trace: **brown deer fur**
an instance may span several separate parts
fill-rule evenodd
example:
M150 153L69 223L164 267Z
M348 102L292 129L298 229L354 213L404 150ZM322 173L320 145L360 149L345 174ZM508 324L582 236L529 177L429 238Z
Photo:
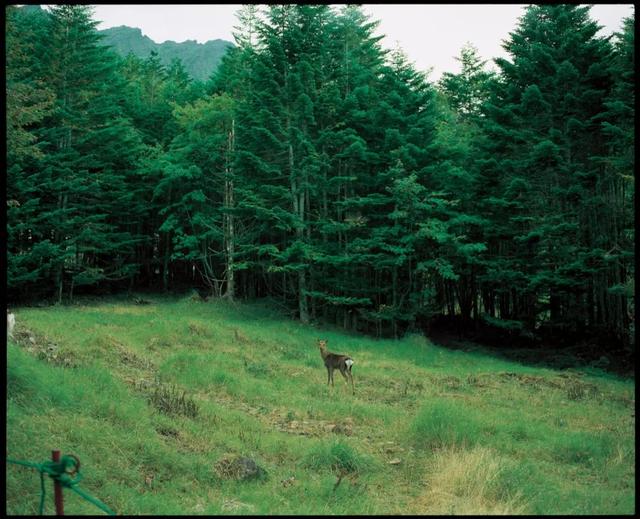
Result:
M324 364L327 369L328 377L328 385L330 382L333 387L334 385L333 372L337 367L347 383L350 381L352 386L352 391L354 395L355 393L354 385L351 370L354 362L352 358L347 355L331 353L326 348L327 341L318 339L317 341Z

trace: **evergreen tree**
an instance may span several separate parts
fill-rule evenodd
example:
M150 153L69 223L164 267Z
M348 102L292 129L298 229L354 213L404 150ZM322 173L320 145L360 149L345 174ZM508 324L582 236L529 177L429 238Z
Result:
M235 269L233 208L233 104L229 97L223 95L197 101L193 104L176 109L176 116L180 131L173 141L167 157L162 179L155 188L154 195L170 202L159 211L165 219L159 231L171 234L173 243L173 259L182 259L192 262L194 276L196 271L209 287L212 294L220 296L222 280L226 282L226 295L232 299L234 292L233 282Z
M622 32L615 34L615 52L611 64L613 87L604 104L606 108L601 117L602 129L606 143L606 155L594 159L602 164L603 172L597 187L605 213L601 215L603 223L601 228L609 237L605 258L608 267L605 281L607 285L606 293L602 293L603 286L594 288L599 300L606 305L607 310L600 315L601 321L607 313L608 327L630 348L634 342L633 318L634 306L634 250L635 236L633 204L634 200L635 134L635 79L634 16L623 19Z
M53 114L42 121L38 134L43 141L44 160L30 172L39 200L38 213L31 226L32 249L55 287L58 300L62 300L63 288L67 284L71 298L75 286L129 279L137 269L133 259L133 247L137 239L127 227L132 218L135 206L127 189L126 178L134 170L139 143L137 134L122 114L115 75L115 57L101 45L88 6L55 6L50 11L44 45L46 50L41 67L56 98Z
M589 17L589 8L572 5L529 6L518 26L504 46L512 60L496 59L502 74L487 110L488 149L496 161L489 173L500 183L494 203L500 206L493 218L504 219L505 209L509 214L505 225L495 222L501 231L496 247L499 253L491 281L501 291L500 318L517 320L531 331L541 321L550 322L553 326L576 331L593 322L587 318L593 309L592 290L604 267L603 257L610 238L593 232L598 228L597 220L604 216L598 187L604 169L590 158L602 152L602 134L597 121L610 85L610 79L606 65L612 53L607 40L595 36L599 28Z
M32 227L38 215L37 187L33 177L24 171L38 164L44 157L34 128L52 111L55 95L35 72L37 65L34 52L39 40L38 35L45 29L46 17L40 10L28 12L13 6L6 6L6 69L7 173L7 280L10 293L14 294L18 287L32 287L43 275L42 263L32 249Z

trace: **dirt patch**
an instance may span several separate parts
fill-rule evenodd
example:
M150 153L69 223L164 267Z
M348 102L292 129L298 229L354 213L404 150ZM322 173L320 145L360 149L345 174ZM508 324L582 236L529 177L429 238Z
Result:
M211 333L207 327L200 323L195 321L190 321L188 324L188 330L190 335L208 338L211 337Z
M239 402L218 396L214 399L223 406L242 411L256 418L275 430L289 434L313 437L332 435L355 436L358 432L358 428L351 417L340 420L330 420L318 419L307 416L302 417L286 409L270 409L263 406L256 407L243 402Z
M20 325L16 325L13 332L13 337L16 343L30 353L42 360L55 365L65 367L77 367L78 363L74 354L61 348L60 345L45 335L26 328Z
M156 336L150 338L146 346L147 349L151 351L155 351L159 349L167 349L172 347L175 345L176 341L169 338L165 336Z
M462 381L458 377L452 376L441 377L436 379L438 385L447 390L455 390L460 389L462 385Z
M357 397L370 402L381 403L392 405L412 406L424 392L425 386L423 382L419 380L381 377L373 379L355 380L355 388ZM429 377L431 384L435 380ZM336 381L336 390L338 384Z
M273 424L279 431L291 434L316 437L331 434L353 436L353 425L350 419L348 418L343 421L336 423L332 421L324 420L305 420L277 421Z
M160 435L166 438L172 439L176 439L180 436L180 432L177 430L169 426L159 426L157 427L156 428L156 432Z
M124 315L145 315L153 313L155 311L153 307L147 306L138 305L134 306L100 306L100 313L108 313ZM85 312L95 312L97 308L89 307L79 307L79 310Z
M496 389L499 387L495 383L496 378L495 374L485 373L478 374L472 374L468 375L466 380L467 384L473 387L478 388L485 388Z
M149 360L140 356L131 350L125 345L112 336L107 336L103 337L99 337L96 341L96 343L99 347L103 347L117 351L119 361L126 366L145 371L151 371L155 370L154 364Z
M600 389L594 384L581 380L583 374L579 372L562 373L553 377L548 377L526 374L521 374L509 372L504 372L496 374L499 380L506 381L517 381L522 385L527 387L536 389L551 388L567 392L567 397L571 400L580 400L586 398L593 398L600 395Z

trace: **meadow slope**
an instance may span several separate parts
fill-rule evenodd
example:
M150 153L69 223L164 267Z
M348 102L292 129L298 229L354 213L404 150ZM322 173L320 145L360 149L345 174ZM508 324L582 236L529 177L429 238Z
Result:
M7 344L7 457L43 462L53 447L80 457L84 478L80 486L120 514L631 514L635 513L635 381L617 378L594 369L556 371L499 360L474 349L450 351L416 334L398 341L367 338L294 322L261 305L160 298L145 306L118 298L80 305L16 309L16 336ZM34 470L6 464L7 514L37 514L40 494L39 477ZM334 388L329 387L316 343L317 338L327 339L329 350L354 356L355 396L337 371ZM257 479L237 480L225 469L236 455L251 458L265 471ZM65 492L66 515L100 513L92 505L70 492ZM45 513L53 513L51 490L48 482Z

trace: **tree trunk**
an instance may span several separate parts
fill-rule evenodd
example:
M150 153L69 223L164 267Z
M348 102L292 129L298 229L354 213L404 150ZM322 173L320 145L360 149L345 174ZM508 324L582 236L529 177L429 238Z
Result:
M233 300L235 296L234 254L235 250L235 235L234 218L233 214L225 212L223 217L224 237L226 248L226 287L225 298ZM226 210L234 207L234 186L232 178L231 155L234 149L235 141L235 121L232 119L231 131L229 132L228 145L228 155L226 168L225 191L225 198L224 202Z

